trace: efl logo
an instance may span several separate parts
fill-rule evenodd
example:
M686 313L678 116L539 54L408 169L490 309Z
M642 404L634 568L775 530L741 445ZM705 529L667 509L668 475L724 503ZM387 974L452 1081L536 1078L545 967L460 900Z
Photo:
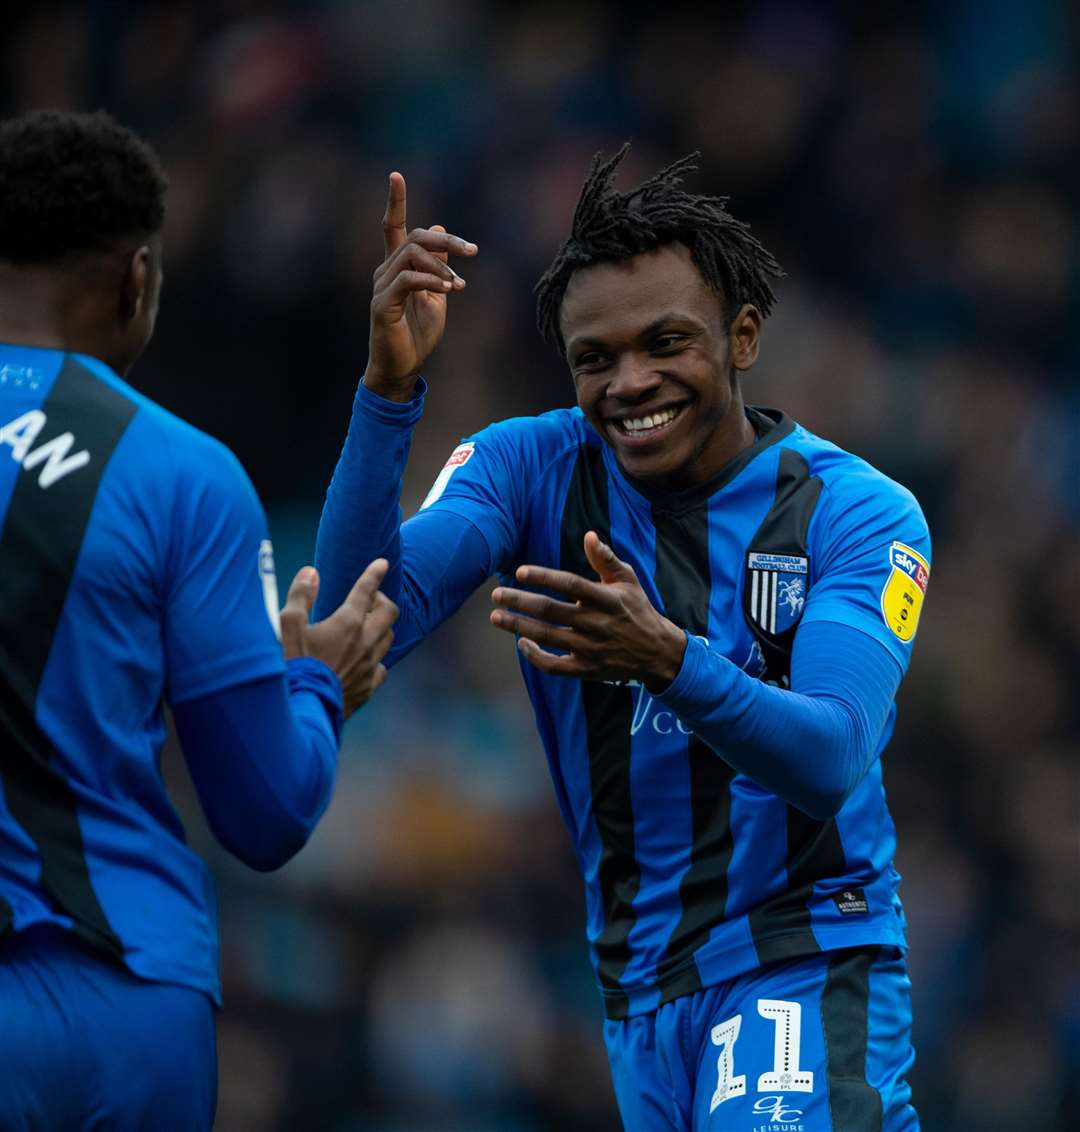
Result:
M444 468L456 468L466 463L472 455L475 447L474 443L470 442L462 445L455 449L445 464Z
M268 618L277 638L281 640L279 599L272 543L269 539L263 539L260 544L258 554L258 571L262 587L264 602Z
M465 465L472 456L475 449L475 442L469 441L458 446L451 454L426 497L421 505L420 510L424 510L433 504L442 496L453 474L461 467Z

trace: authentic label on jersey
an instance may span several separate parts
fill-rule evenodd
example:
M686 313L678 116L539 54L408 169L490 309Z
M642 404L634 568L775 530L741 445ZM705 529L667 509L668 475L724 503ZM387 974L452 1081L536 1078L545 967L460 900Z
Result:
M272 544L269 539L264 539L260 544L258 558L258 569L262 585L264 600L268 617L276 636L281 640L279 598Z
M780 634L794 626L805 608L808 578L808 558L804 556L754 552L750 552L747 559L750 592L748 608L751 618L767 633Z
M443 494L454 472L466 463L472 456L475 449L475 442L470 441L462 444L454 449L421 505L420 510L427 508L436 502Z
M864 915L868 913L868 905L863 888L847 889L839 894L835 894L833 898L838 910L841 915Z
M889 576L881 593L881 606L885 621L892 632L902 641L908 642L915 636L931 569L926 559L911 547L901 542L893 542L888 550Z

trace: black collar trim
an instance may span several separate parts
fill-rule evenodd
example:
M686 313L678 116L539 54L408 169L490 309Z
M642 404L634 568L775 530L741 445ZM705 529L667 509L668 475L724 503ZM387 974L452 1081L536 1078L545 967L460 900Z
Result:
M681 513L698 506L735 479L744 468L763 451L789 436L795 428L795 422L780 410L747 406L744 410L758 437L753 444L742 451L723 468L708 480L689 488L677 491L666 491L629 475L614 461L619 473L629 486L651 503L655 509L670 512Z

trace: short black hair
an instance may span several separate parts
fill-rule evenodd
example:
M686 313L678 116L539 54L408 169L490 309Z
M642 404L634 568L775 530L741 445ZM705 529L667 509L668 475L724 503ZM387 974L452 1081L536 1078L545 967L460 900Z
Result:
M145 239L159 232L164 222L167 181L159 160L149 145L102 110L92 114L47 110L31 112L0 122L0 260L21 264L44 263L68 254L105 249L124 239Z
M776 260L750 232L749 226L726 211L727 198L690 194L679 188L684 174L696 171L699 153L688 154L626 193L612 188L613 174L631 147L627 141L613 157L606 159L599 153L595 154L574 213L570 237L561 247L536 288L538 329L546 340L563 347L559 318L564 294L574 271L600 263L625 259L676 241L685 245L707 284L715 291L726 306L725 316L731 318L746 303L754 304L765 318L771 312L776 299L770 283L784 274Z

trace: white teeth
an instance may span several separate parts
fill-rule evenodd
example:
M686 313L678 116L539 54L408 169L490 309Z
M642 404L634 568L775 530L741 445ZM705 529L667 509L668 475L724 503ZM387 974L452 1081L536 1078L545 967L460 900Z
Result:
M673 420L677 415L677 409L668 409L640 418L625 419L619 422L623 430L629 434L633 434L651 430L662 426Z

